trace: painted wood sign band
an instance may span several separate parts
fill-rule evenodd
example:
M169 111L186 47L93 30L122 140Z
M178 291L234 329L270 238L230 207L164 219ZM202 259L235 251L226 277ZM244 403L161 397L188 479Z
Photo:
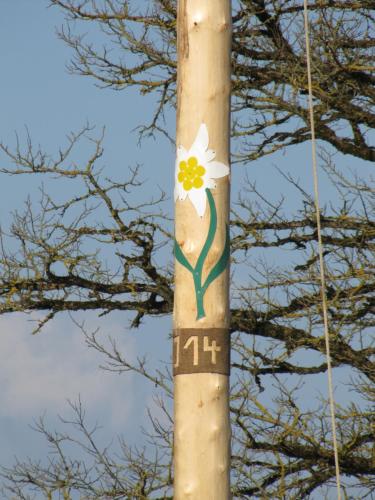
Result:
M230 375L230 351L229 330L226 328L192 329L185 328L183 329L176 329L173 333L173 372L174 376L181 374L202 373L217 373L225 375Z
M175 200L183 201L189 198L201 218L204 214L208 203L210 213L208 233L205 242L194 266L189 262L176 239L175 241L174 252L176 260L190 272L192 276L197 308L197 320L205 317L204 302L204 296L211 283L227 268L230 254L230 245L229 228L226 224L225 244L222 253L218 260L210 270L204 282L202 282L202 274L205 262L213 243L217 230L217 211L214 198L211 192L216 186L214 179L223 177L229 174L229 167L221 162L214 161L215 154L213 150L208 149L209 141L207 126L203 123L199 129L195 140L189 151L180 145L177 151L175 182Z

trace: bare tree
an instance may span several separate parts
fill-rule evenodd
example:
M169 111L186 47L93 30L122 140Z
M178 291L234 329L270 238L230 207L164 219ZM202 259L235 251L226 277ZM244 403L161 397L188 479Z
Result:
M316 244L317 236L313 200L300 184L284 171L279 173L295 190L300 205L293 213L249 180L231 214L233 275L239 269L239 284L233 283L231 328L233 353L231 409L233 434L232 481L233 498L326 498L334 486L334 460L326 400L305 402L310 386L326 369ZM161 247L166 244L172 253L171 223L161 212L164 194L149 202L131 194L140 188L136 170L127 181L108 180L98 165L103 151L103 137L96 138L88 127L70 137L68 145L53 159L31 145L1 148L13 165L1 167L2 174L56 176L76 186L68 191L75 194L58 204L44 191L37 211L29 201L24 210L17 213L8 234L2 233L0 313L40 311L46 312L36 331L60 312L92 310L105 314L115 310L134 311L133 327L139 327L144 316L168 315L172 312L173 288L171 267L159 265ZM374 288L375 193L371 175L347 174L339 166L337 152L370 162L375 158L375 149L371 144L374 126L374 1L315 1L308 3L314 19L312 27L313 70L317 136L327 148L321 150L321 162L338 195L322 209L332 361L350 391L351 399L336 405L340 464L346 498L372 498L375 493L374 464ZM301 2L277 0L241 0L234 4L233 65L234 159L243 164L310 138L306 97L306 79ZM101 85L121 89L134 85L144 93L154 93L157 102L153 118L140 133L168 132L162 113L175 106L176 57L175 37L176 1L157 0L141 3L110 0L53 0L67 14L68 24L59 36L74 49L71 71L94 78ZM94 433L86 425L81 404L73 405L73 424L82 434L75 442L87 452L87 460L78 463L69 457L63 445L73 439L68 431L61 434L49 431L42 421L38 426L57 454L48 465L22 461L4 472L4 494L26 499L59 491L64 499L79 491L83 498L172 498L171 423L168 403L161 401L169 426L152 419L152 443L148 450L131 450L122 442L121 462L96 446ZM109 370L124 372L134 370L158 386L168 402L171 381L168 366L152 374L142 361L133 366L114 344L107 348L97 334L85 333L88 344L102 352ZM70 27L69 20L95 23L104 31L113 49L96 47ZM77 167L69 159L80 140L90 140L94 151L84 166ZM112 268L101 256L101 248L112 250ZM18 253L7 251L9 237ZM280 264L273 263L276 250Z
M239 0L234 4L233 23L233 135L239 138L238 159L242 161L252 160L290 145L304 142L310 138L306 98L307 85L302 12L302 3L296 0ZM100 2L68 0L53 0L53 4L62 7L69 20L97 23L108 39L112 52L107 46L96 47L88 40L67 28L60 33L61 38L72 47L75 54L69 70L80 75L93 77L101 86L118 89L136 85L143 94L152 93L158 94L158 104L153 119L144 131L162 128L162 113L165 107L175 105L176 76L176 2L172 0L150 0L139 6L137 2L118 0ZM372 35L374 16L374 0L350 1L335 0L329 1L316 0L308 3L313 17L311 37L312 47L312 61L317 137L330 144L338 151L370 161L374 160L374 147L370 145L369 132L374 126L374 89L373 62L375 41Z

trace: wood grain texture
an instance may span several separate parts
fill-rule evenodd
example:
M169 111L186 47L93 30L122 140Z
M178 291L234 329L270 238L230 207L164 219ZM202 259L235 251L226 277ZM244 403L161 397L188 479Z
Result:
M206 123L209 133L209 148L216 151L216 160L229 165L230 89L231 7L230 0L180 0L178 12L178 83L177 144L190 148L202 123ZM230 434L229 411L229 376L213 373L178 374L175 378L174 500L227 500L230 496ZM229 268L210 285L204 299L205 317L196 320L196 302L191 273L176 261L175 279L174 329L195 328L229 328ZM195 264L205 240L209 225L209 210L201 219L188 199L176 202L176 240L191 264ZM217 210L217 232L203 269L203 280L221 255L225 242L229 210L229 176L217 179L217 188L212 190Z

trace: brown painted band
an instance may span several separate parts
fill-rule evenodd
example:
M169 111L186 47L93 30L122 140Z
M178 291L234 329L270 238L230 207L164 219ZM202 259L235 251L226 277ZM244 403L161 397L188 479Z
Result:
M230 375L230 338L229 329L224 328L192 329L175 329L173 333L173 372L174 376L181 374L202 373L217 373L226 375Z

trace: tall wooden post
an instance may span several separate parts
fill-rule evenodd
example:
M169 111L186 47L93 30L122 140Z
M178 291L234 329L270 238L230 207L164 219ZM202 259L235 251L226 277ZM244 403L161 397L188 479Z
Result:
M175 183L176 216L174 334L175 431L174 436L174 499L215 500L229 500L230 494L229 348L229 169L231 17L231 0L178 0L178 96L177 119L177 151Z

